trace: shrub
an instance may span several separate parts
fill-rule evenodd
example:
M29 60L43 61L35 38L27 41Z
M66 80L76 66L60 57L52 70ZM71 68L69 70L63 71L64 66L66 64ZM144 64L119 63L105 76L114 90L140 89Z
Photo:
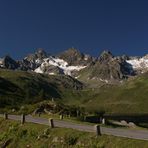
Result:
M8 137L8 133L6 132L2 132L4 133L0 134L0 141L1 141L7 138Z
M50 130L52 129L48 128L44 130L44 135L49 135L50 134Z
M70 145L75 145L77 143L78 137L73 135L66 135L65 134L64 139L65 144Z
M24 130L20 130L18 133L18 137L23 138L27 136L27 131L28 133L27 129L22 129Z

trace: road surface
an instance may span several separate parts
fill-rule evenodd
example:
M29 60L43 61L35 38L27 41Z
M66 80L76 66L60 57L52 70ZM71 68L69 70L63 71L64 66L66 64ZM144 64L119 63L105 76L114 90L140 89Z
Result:
M113 128L101 127L101 134L111 135L116 136L129 138L143 140L148 140L148 130L137 130L125 129ZM94 127L95 126L89 125L79 124L66 121L63 121L54 119L54 124L57 128L58 127L70 128L82 131L91 132L95 132ZM33 117L29 115L27 116L26 117L26 122L36 123L38 124L49 125L49 123L48 119L42 118ZM8 115L8 119L17 120L17 121L21 119L22 118L18 115ZM0 117L3 117L2 113L1 115L0 113Z

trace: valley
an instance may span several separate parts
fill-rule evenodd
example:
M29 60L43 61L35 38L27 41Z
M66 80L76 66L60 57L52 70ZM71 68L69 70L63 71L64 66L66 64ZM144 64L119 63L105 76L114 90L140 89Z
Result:
M41 49L37 50L37 52L26 57L20 61L16 61L9 57L1 58L0 67L0 112L1 114L5 113L17 115L21 114L35 116L42 116L46 118L52 117L54 120L62 116L62 120L67 121L74 122L86 125L90 125L98 123L106 127L117 128L131 128L132 130L139 129L147 130L148 126L147 120L148 110L147 106L148 102L147 96L148 92L148 83L147 60L144 61L145 58L137 59L123 56L121 57L114 57L109 51L105 51L97 58L92 57L81 53L77 50L72 48L64 52L60 55L54 56L50 56ZM107 122L103 125L102 123L104 117ZM108 136L105 136L105 144L107 141ZM1 121L2 124L8 121ZM135 63L136 59L139 63ZM109 137L110 138L114 138L113 136ZM132 127L128 126L132 124ZM1 141L4 141L4 137ZM10 136L8 135L6 139Z

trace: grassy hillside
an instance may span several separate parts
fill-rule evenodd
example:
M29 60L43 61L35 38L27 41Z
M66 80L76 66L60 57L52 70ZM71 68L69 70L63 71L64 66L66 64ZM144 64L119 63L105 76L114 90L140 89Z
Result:
M20 106L20 104L32 104L37 103L41 101L46 100L53 98L58 98L62 103L84 107L88 111L93 112L104 111L107 113L148 113L148 107L147 109L148 99L148 74L146 73L140 76L126 81L119 85L109 85L105 84L98 88L88 88L80 89L84 86L80 82L68 76L60 75L55 76L51 76L33 73L29 72L15 71L4 70L0 70L0 108L5 107L9 107Z
M93 106L93 108L98 107L98 105L105 109L106 107L106 111L113 112L130 113L148 113L148 107L147 109L148 100L147 95L148 97L148 75L146 74L144 75L139 77L134 79L134 80L127 81L127 82L119 86L108 87L106 88L102 87L94 98L90 103L90 99L86 104L86 106Z
M148 75L147 73L135 78L127 81L122 84L118 85L105 85L99 88L89 89L71 93L65 92L64 99L65 99L65 103L70 103L79 104L82 106L86 107L87 110L94 111L104 111L110 113L148 113L148 106L147 108L148 100Z
M16 71L4 70L0 70L0 107L9 106L9 105L13 106L18 105L22 103L27 103L27 104L39 102L46 99L57 98L61 98L61 92L65 90L81 89L83 86L80 82L76 80L71 77L62 75L52 76L44 75L31 72Z
M111 136L102 135L102 136L97 138L94 133L92 133L82 132L70 129L58 128L51 129L47 126L35 124L27 123L23 124L25 125L20 125L20 123L15 121L7 120L7 121L0 118L0 147L5 146L3 145L7 143L7 147L10 148L18 147L21 148L29 147L42 148L54 147L59 148L63 147L68 148L88 147L91 148L116 148L114 147L121 148L140 148L138 147L147 148L148 146L148 142L146 141L129 139L127 138L123 138Z

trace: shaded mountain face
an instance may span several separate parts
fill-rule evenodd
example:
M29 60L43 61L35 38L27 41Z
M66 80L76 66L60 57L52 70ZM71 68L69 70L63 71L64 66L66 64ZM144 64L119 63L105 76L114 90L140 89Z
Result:
M20 68L19 66L20 70L34 70L38 67L40 66L40 65L43 61L43 59L48 57L47 53L42 49L41 48L37 49L37 50L34 54L30 54L21 61L19 61Z
M140 57L129 57L125 55L114 57L110 51L103 51L98 58L95 58L89 55L84 54L80 52L76 49L75 48L71 48L61 53L57 56L52 56L48 54L42 49L37 49L37 50L34 54L30 54L22 60L18 61L13 60L11 57L7 56L1 59L0 60L0 68L28 71L33 71L37 73L47 74L52 75L69 75L76 78L81 78L82 74L86 81L86 79L95 79L103 81L117 80L118 81L123 80L136 74L139 74L147 71L148 69L148 56Z
M17 62L14 60L9 56L5 56L2 60L1 58L0 67L8 69L13 69L13 70L18 68L19 66L18 62Z

